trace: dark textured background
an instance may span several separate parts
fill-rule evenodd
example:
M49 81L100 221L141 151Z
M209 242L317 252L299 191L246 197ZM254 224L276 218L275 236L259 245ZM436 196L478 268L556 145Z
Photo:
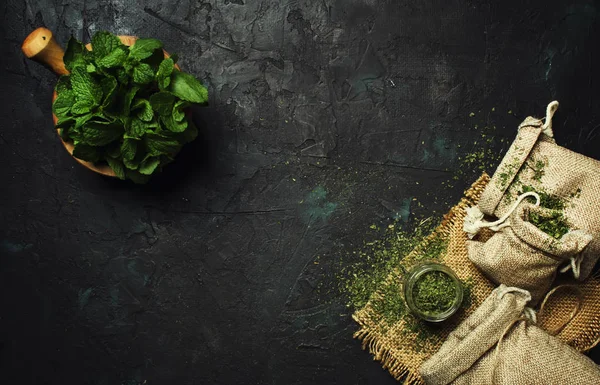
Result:
M1 384L394 384L392 379L351 337L356 327L339 298L323 300L316 289L319 282L335 280L338 268L328 263L361 245L372 223L385 224L419 210L412 198L420 197L423 213L447 209L472 179L452 189L439 188L459 165L458 157L474 149L480 136L472 125L494 122L499 137L514 138L517 124L527 115L543 115L546 103L555 98L562 102L554 124L558 143L599 159L599 5L592 1L545 1L263 0L162 1L122 0L3 0L0 5L1 78L0 109L0 216L0 380ZM56 76L22 56L19 45L32 29L46 25L64 45L71 33L86 40L97 30L163 39L168 51L180 53L182 67L209 85L211 106L194 111L204 136L187 148L165 174L142 187L97 176L77 165L62 148L52 127L50 98Z

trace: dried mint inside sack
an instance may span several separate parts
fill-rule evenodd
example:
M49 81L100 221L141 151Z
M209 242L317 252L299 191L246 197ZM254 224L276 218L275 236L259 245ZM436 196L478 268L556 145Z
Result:
M209 91L193 76L175 69L176 56L164 57L162 41L154 39L139 39L130 47L125 46L118 37L108 32L100 31L94 35L91 42L93 50L88 52L83 43L71 37L64 55L64 64L71 74L60 77L55 88L57 97L53 104L53 111L58 119L57 127L63 140L74 143L74 156L87 162L106 162L120 179L129 179L137 183L146 183L151 176L172 161L183 145L194 140L198 133L192 121L186 118L185 109L194 104L207 104Z

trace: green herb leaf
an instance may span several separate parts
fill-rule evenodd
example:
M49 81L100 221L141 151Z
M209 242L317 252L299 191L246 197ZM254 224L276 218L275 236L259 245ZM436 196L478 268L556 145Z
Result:
M133 79L135 83L141 84L145 84L149 83L153 81L155 76L153 70L151 66L145 63L141 63L135 67L134 66L133 73Z
M177 101L173 107L173 109L172 113L173 117L177 122L181 122L185 117L185 108L189 107L189 103L184 101Z
M65 91L69 91L72 89L71 86L70 77L67 75L64 75L60 76L55 87L55 90L57 94L59 94Z
M134 139L125 138L121 146L121 153L123 157L124 160L133 160L136 154L138 141Z
M145 136L145 145L148 152L151 156L158 156L166 154L174 155L180 150L181 146L179 142L175 140L163 137L157 134L150 133Z
M113 158L107 157L106 160L110 167L114 172L118 178L124 180L126 175L125 173L125 169L123 163L119 160Z
M92 105L88 100L82 100L77 102L72 106L71 111L73 115L83 115L87 114L92 111L91 110L93 106Z
M100 104L102 97L102 88L96 83L94 81L91 75L87 73L85 69L81 67L77 67L73 69L71 76L71 82L77 101L86 101L94 106Z
M160 159L157 157L149 157L149 158L143 161L140 165L138 171L142 174L146 175L150 175L155 171L157 167L160 163Z
M138 39L130 48L130 57L140 60L150 57L156 49L161 49L163 45L162 42L156 39L145 38L143 39Z
M105 68L112 68L120 66L124 66L123 65L127 57L127 53L126 49L122 47L119 47L114 50L105 56L101 59L97 61L98 66Z
M116 79L111 76L107 76L101 80L101 85L103 96L102 107L106 108L109 105L113 102L117 93L116 91L118 83Z
M87 115L75 117L75 124L74 128L77 129L81 128L84 124L88 122L93 116L92 114L87 114Z
M73 91L67 89L58 94L53 104L53 113L59 118L64 117L70 112L71 108L75 102L75 95Z
M131 109L131 104L136 94L139 90L139 87L135 86L132 86L125 94L123 100L123 110L122 114L125 116L129 116Z
M172 58L166 58L160 63L156 78L160 90L164 90L170 85L171 79L171 75L173 71L174 67L174 63Z
M129 160L124 158L123 159L123 163L125 167L129 170L137 170L140 164L140 161L136 159Z
M75 145L73 152L73 156L82 160L90 162L97 162L100 158L99 152L97 147L95 147L81 143Z
M104 146L119 138L123 135L124 130L122 125L116 122L112 123L108 123L92 121L88 121L83 128L83 142L92 146Z
M175 101L175 96L168 92L163 91L153 94L150 98L150 103L152 107L159 115L164 116L168 116L172 115L172 111Z
M188 125L186 120L179 121L175 120L174 116L172 115L166 115L161 117L161 121L165 126L168 130L176 133L180 133L185 131Z
M91 43L93 52L97 60L100 60L106 57L118 48L124 46L118 37L108 32L104 31L99 31L93 35Z
M73 72L73 69L80 66L85 66L86 62L84 58L84 51L86 50L83 44L71 36L68 42L66 50L63 56L63 61L65 65L65 68L71 72Z
M169 91L171 92L180 99L194 103L203 104L208 102L208 91L194 76L180 71L175 71L172 73Z
M152 120L154 116L153 110L151 106L149 101L145 99L139 99L132 105L132 110L139 110L137 116L143 121L144 121L148 122Z

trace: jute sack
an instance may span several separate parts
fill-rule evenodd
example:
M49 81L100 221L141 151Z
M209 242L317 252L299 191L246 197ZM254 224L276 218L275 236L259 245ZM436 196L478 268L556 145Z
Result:
M430 385L461 384L541 385L564 384L600 384L600 369L593 361L531 323L523 314L532 314L525 306L530 297L526 291L501 285L490 294L477 310L451 333L438 352L421 365L420 372L423 380ZM532 320L536 316L528 315Z
M593 235L592 239L579 255L571 257L569 265L576 279L583 280L588 277L600 255L600 162L557 145L553 137L552 124L552 117L558 106L558 102L553 102L548 105L545 121L528 116L519 127L518 134L482 195L478 205L479 218L471 216L465 221L465 230L473 237L484 224L483 215L495 216L501 220L492 223L497 226L507 219L518 197L525 191L534 191L562 202L564 206L563 213L566 220L572 228L582 230Z
M487 242L469 241L469 259L476 265L494 282L521 288L530 292L532 297L532 303L536 303L547 293L556 277L558 266L579 255L592 240L592 236L583 230L572 230L557 239L545 233L529 221L530 214L535 213L543 217L550 217L554 210L546 209L525 201L523 201L509 217L507 225L494 234Z

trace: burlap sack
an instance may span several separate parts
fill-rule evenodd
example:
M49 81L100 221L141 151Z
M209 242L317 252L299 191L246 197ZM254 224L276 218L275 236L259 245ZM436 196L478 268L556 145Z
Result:
M576 229L581 229L593 235L593 239L578 257L572 259L574 274L577 279L583 280L588 277L600 255L600 162L557 145L553 139L552 124L552 117L558 106L558 102L551 102L547 110L546 123L539 119L528 116L519 127L517 136L482 195L478 205L482 213L500 218L507 214L518 196L527 188L560 199L564 204L564 215L568 223Z
M600 384L600 369L593 361L526 320L521 320L529 296L527 292L502 285L493 291L477 310L451 333L438 352L422 365L420 372L425 383L430 385L465 384L546 385L557 384Z
M417 331L407 331L403 319L391 326L382 324L382 313L373 306L371 301L352 315L359 325L359 329L354 333L354 337L362 341L363 348L368 350L394 378L407 385L419 385L424 383L419 373L422 364L439 350L447 336L465 319L477 309L489 295L495 286L467 257L467 235L463 230L463 224L469 207L476 206L490 178L484 173L465 193L460 202L449 210L440 226L404 259L409 260L418 259L421 252L428 248L432 237L448 239L447 251L442 257L443 263L451 267L460 278L471 283L471 305L438 327L434 337L429 339L424 343L418 343ZM549 330L561 329L557 336L560 340L581 351L587 351L598 343L600 336L600 278L590 277L578 286L582 294L580 299L565 290L557 291L546 304L543 314L539 314L541 326ZM385 282L394 285L396 290L402 290L401 281L397 278L401 271L393 271ZM483 229L477 238L483 242L494 234L489 229ZM373 294L373 299L382 297L383 283L379 290Z
M581 230L571 230L559 239L553 238L528 221L530 214L535 213L545 216L550 216L553 210L543 208L523 201L508 219L508 226L502 228L484 243L477 241L469 241L469 259L476 265L494 282L521 288L530 292L532 297L532 303L537 303L549 290L556 276L558 266L577 256L589 243L592 239L591 235Z

